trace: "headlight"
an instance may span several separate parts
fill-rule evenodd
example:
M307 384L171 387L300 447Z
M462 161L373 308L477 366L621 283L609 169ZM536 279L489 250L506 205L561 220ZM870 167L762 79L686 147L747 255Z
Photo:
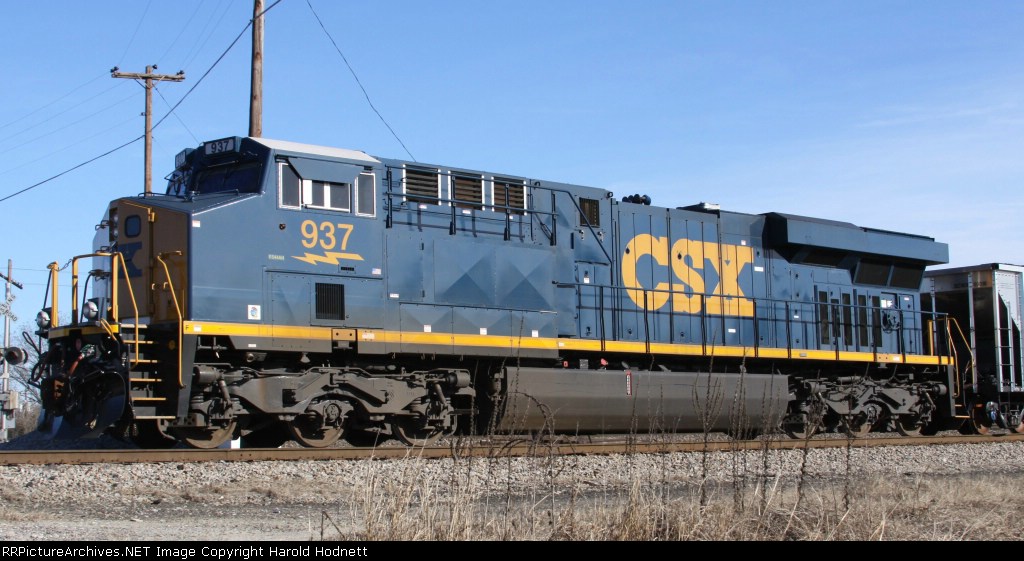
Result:
M38 328L43 329L49 327L51 320L49 313L45 310L41 310L37 315L35 321Z
M92 300L89 300L84 303L82 312L84 317L89 320L96 320L99 314L99 308L96 302Z

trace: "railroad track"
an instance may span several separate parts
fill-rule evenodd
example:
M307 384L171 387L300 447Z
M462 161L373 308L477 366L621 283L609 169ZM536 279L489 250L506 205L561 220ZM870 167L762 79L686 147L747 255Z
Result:
M207 450L179 448L164 450L116 449L65 450L22 450L0 451L0 465L91 464L103 463L216 462L374 460L412 458L435 459L458 457L530 457L560 455L586 455L688 453L707 451L775 450L856 447L946 445L968 443L973 444L1023 441L1024 434L1002 434L1004 435L940 436L924 437L886 436L852 439L836 435L827 435L804 440L784 439L727 440L641 441L620 439L595 442L539 442L520 440L469 439L455 440L446 446L416 447L385 446L374 448L333 448L219 449Z

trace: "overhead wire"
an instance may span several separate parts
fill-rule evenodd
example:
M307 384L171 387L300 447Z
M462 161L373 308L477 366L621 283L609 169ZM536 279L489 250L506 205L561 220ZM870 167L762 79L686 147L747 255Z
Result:
M61 172L57 174L0 199L0 203L5 201L35 188L58 178L70 172L80 168L86 165L118 151L138 141L143 139L145 135L140 136L106 152L83 162Z
M192 138L195 143L198 144L200 143L199 139L196 136L185 123L177 113L173 113L176 119L189 134ZM154 83L154 88L165 105L170 109L171 105L163 94L161 90Z
M258 14L246 24L238 35L199 79L166 114L153 125L151 129L156 129L162 122L176 110L203 81L210 73L223 59L243 35L253 24L255 17L261 17L283 1L277 0ZM4 197L0 199L0 203L36 188L91 163L116 152L143 139L146 135L141 135L133 139L90 159L80 163L59 173Z
M214 62L211 66L184 95L175 105L170 108L169 112L156 122L153 126L154 129L171 115L176 109L202 82L209 74L221 61L241 38L253 23L255 19L250 19L247 24L230 44ZM255 17L261 17L279 4L283 0L277 0Z
M71 148L79 145L87 141L121 127L128 123L138 119L138 115L133 115L114 125L97 132L95 134L82 138L77 141L34 159L4 170L0 172L0 176L23 168L40 161L45 160L55 155L63 152Z
M55 129L25 141L20 142L18 146L25 146L34 142L52 135L85 121L135 98L135 93L130 95L100 109L93 113Z
M120 65L123 61L125 56L126 56L132 45L152 4L152 0L149 0L147 3L145 8L129 41L126 47L124 52L119 60L118 65Z
M203 2L198 2L190 17L181 28L181 29L158 60L164 60L177 43L187 29L191 29L191 24L194 19L203 5Z
M370 107L391 133L414 162L417 161L404 143L390 125L384 118L374 105L367 91L363 85L349 62L325 26L310 2L310 0L306 0L306 2L317 21L340 56L351 73L357 84L362 91Z
M0 126L0 131L27 118L45 109L66 98L81 89L106 76L108 73L103 73L76 87L67 93L32 111L18 118L4 124Z
M54 114L47 118L34 124L20 130L0 140L0 143L13 139L58 117L73 110L80 108L83 104L87 103L123 85L123 83L116 83L110 87L80 102L74 106Z
M213 35L226 15L234 4L235 0L233 0L226 5L224 10L217 19L210 29L209 33L200 41L196 41L196 47L185 56L186 60L182 67L188 67L199 54ZM204 27L200 34L201 37L206 31L208 27ZM214 20L211 17L207 22L208 24Z

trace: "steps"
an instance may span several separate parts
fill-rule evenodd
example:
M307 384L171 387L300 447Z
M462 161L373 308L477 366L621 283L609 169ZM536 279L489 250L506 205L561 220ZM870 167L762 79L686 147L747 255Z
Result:
M129 401L136 420L146 420L175 419L174 415L164 407L168 403L167 386L159 371L160 360L156 346L157 341L148 338L149 329L147 325L122 325L122 343L127 346L127 353L129 369Z

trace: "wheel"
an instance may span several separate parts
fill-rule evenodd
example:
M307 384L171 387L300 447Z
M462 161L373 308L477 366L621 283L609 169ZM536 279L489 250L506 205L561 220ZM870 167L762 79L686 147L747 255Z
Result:
M895 428L898 433L904 436L921 436L925 427L918 417L910 415L905 415L899 417L894 420Z
M820 417L815 420L810 419L811 415L806 411L800 413L790 421L786 423L784 427L785 431L791 438L798 439L808 439L820 431L822 427Z
M320 416L310 415L297 415L287 426L292 437L304 447L315 448L324 448L335 444L341 437L344 431L344 426L323 426Z
M991 433L993 428L999 424L1000 413L997 404L990 401L981 406L979 402L971 408L970 426L975 434L983 435L987 435Z
M131 428L130 433L131 440L139 447L145 449L168 449L173 447L178 443L175 439L167 435L159 425L159 421L147 420L137 420Z
M826 410L824 404L815 399L813 401L796 404L791 404L791 410L796 409L793 413L784 418L783 430L793 439L807 439L823 430Z
M864 415L848 415L843 417L842 424L843 431L851 438L858 438L863 437L870 433L873 427L874 423L870 422Z
M1024 415L1021 415L1019 423L1015 425L1012 424L1008 425L1011 432L1017 434L1024 433Z
M237 427L237 422L233 419L224 426L219 427L178 429L177 433L181 440L187 445L193 448L204 449L212 449L217 448L229 441L233 438Z
M392 422L392 431L394 436L400 441L410 446L422 447L432 445L444 435L445 431L439 428L423 424L418 418L399 418Z

